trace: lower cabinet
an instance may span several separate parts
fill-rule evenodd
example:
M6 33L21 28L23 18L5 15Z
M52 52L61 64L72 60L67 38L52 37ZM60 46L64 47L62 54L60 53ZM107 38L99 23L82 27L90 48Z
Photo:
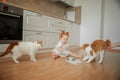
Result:
M50 47L53 48L55 47L59 40L59 34L58 33L54 34L56 33L51 33L50 36L50 40L49 38L50 43Z
M49 46L47 45L49 45L48 41L49 41L47 36L49 35L47 34L42 33L40 34L28 35L25 36L25 41L33 41L33 42L37 40L39 40L43 41L43 48L48 48Z
M70 25L68 29L70 37L69 38L69 45L72 46L79 46L79 45L80 41L79 43L80 39L80 30L79 26L74 23L75 24L72 23L68 24Z
M55 33L43 32L38 32L40 33L31 31L25 31L24 34L25 34L24 41L30 41L35 42L33 41L39 40L43 41L43 48L54 48L57 43L59 40L59 33Z

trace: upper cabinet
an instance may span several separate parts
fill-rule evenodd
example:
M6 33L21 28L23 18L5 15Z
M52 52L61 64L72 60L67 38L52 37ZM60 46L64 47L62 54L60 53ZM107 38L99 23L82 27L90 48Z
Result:
M80 24L81 22L81 16L80 18L81 14L81 7L79 6L75 7L77 6L74 6L75 0L6 0L8 1L4 4L7 4L21 8L25 9L26 10L32 11L38 13L50 16L56 18L64 20L70 21L74 23Z
M74 0L60 0L67 4L73 6L74 6Z
M82 1L80 0L48 0L56 3L64 4L64 6L71 7L77 7L81 5Z
M76 0L51 0L52 2L61 4L67 7L74 7L74 3L76 3L74 1Z

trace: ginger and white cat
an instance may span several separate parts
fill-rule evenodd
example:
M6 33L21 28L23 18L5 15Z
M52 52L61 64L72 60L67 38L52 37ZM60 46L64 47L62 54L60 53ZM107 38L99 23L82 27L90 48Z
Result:
M83 61L87 61L87 63L89 63L95 59L98 53L100 56L99 63L102 63L103 61L105 50L110 46L111 42L110 40L102 41L104 40L95 40L91 45L89 44L84 44L82 47L82 48L85 52L85 57L84 55Z
M19 63L19 61L17 59L23 55L29 55L31 60L32 61L36 61L35 56L36 51L41 48L42 48L42 41L37 41L33 42L14 42L10 44L4 53L0 55L0 57L2 57L10 53L13 55L11 55L13 60L14 60L15 63Z

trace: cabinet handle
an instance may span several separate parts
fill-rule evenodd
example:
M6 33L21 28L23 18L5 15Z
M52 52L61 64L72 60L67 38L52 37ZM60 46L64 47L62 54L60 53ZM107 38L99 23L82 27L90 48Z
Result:
M64 24L62 22L58 22L60 24Z
M36 34L41 34L43 33L36 32Z
M59 29L59 31L63 31L65 30Z

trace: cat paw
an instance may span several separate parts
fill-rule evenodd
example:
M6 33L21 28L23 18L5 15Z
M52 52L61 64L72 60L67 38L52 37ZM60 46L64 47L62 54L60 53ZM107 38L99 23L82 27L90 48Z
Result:
M17 61L15 61L16 64L17 62L17 64L21 62Z
M35 62L38 60L34 59L31 61Z
M82 60L85 61L87 60L83 58Z
M100 65L102 62L103 61L99 61Z
M90 63L90 61L85 61L88 63Z

